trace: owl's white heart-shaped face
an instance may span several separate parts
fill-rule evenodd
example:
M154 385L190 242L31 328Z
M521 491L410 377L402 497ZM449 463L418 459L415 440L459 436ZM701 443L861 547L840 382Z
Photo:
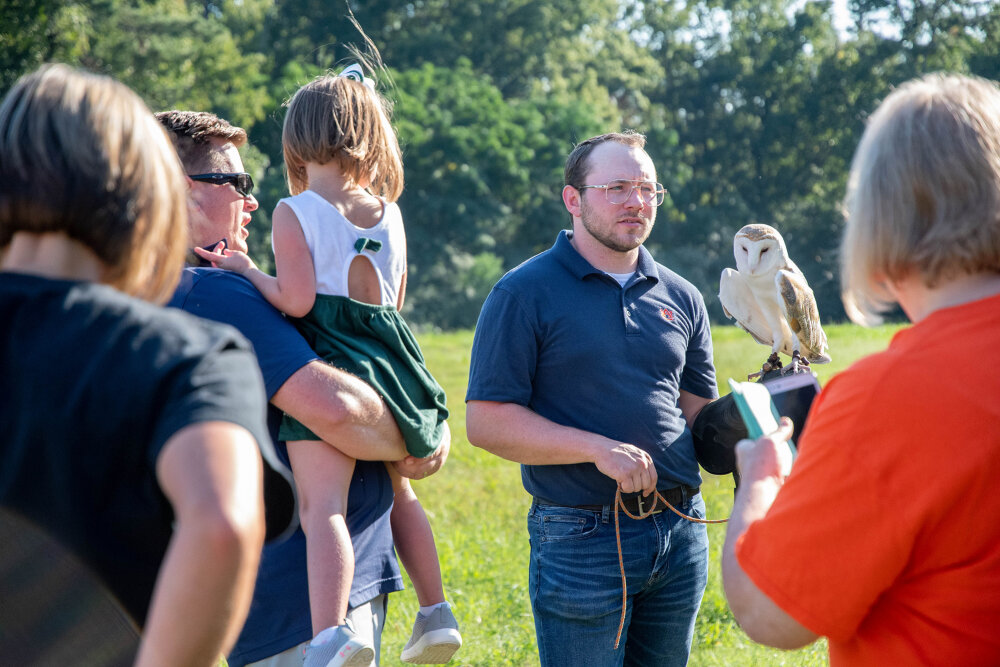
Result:
M773 275L779 269L787 267L790 263L783 239L777 230L767 225L759 224L745 225L734 237L734 255L739 272L748 276Z
M785 266L787 261L783 246L773 237L754 238L738 234L734 239L734 252L737 268L741 273L752 275L760 275L772 273L776 270Z

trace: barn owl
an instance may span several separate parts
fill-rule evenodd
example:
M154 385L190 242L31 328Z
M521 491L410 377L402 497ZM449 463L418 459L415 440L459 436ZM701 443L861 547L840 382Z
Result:
M822 328L814 295L802 273L789 257L782 237L776 229L764 224L749 224L739 230L733 239L737 270L726 268L721 275L719 298L727 316L733 319L759 343L771 346L772 353L760 372L782 367L778 352L792 357L791 370L810 363L828 363L831 359L826 352L827 338Z

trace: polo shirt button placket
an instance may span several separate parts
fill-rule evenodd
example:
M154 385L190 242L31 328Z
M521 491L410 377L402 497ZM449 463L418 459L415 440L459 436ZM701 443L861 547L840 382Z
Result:
M624 318L624 323L626 335L637 335L639 332L638 327L633 317L633 311L635 307L635 304L629 304L625 302L624 293L623 294L622 303Z

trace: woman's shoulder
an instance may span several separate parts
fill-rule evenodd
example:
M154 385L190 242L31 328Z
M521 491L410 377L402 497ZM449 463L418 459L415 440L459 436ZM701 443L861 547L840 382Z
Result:
M252 352L249 344L239 331L232 326L193 315L177 308L161 306L135 298L103 285L81 284L69 298L69 302L89 310L88 325L103 329L109 340L128 347L141 347L165 358L207 355L229 349Z

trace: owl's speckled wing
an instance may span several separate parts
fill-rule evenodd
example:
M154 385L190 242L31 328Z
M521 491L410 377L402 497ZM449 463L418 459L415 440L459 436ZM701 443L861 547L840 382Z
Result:
M817 306L813 292L802 274L787 270L779 270L775 276L775 286L778 291L779 303L782 307L786 320L793 333L797 336L800 344L800 353L811 363L827 363L832 359L826 354L827 338L822 328Z

